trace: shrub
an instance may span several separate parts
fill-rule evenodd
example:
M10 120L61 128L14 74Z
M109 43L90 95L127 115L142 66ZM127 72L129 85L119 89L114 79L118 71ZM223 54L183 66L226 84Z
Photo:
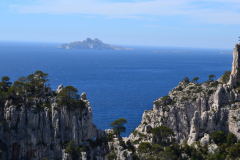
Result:
M222 131L216 131L212 133L211 132L210 136L213 141L218 145L222 145L221 144L226 142L226 137Z
M193 92L196 93L200 93L202 91L202 87L200 86Z
M137 130L133 129L133 131L131 132L134 136L135 138L138 132Z
M166 95L167 96L164 96L160 99L163 101L170 98L170 96Z
M143 153L148 153L151 149L152 146L151 145L149 142L142 142L138 147L138 152Z
M190 98L186 97L182 97L182 100L188 100Z
M176 88L176 91L182 91L184 89L180 86Z
M207 94L210 95L214 93L214 90L209 90Z
M164 113L165 111L168 112L170 111L170 108L167 106L163 107L163 109Z
M184 77L183 82L189 83L187 82L189 82L189 78L188 77Z
M237 141L237 137L231 132L229 132L227 136L227 144L230 148L231 145L236 143Z
M191 99L191 100L195 102L197 98L195 97Z
M222 81L225 83L227 83L229 81L230 77L231 71L225 71L225 73L222 77Z
M160 102L156 100L156 101L153 102L153 104L158 105L160 105Z
M113 160L117 159L117 154L113 151L112 151L108 154L107 154L105 158L108 160Z
M147 122L143 122L144 125L147 125Z
M139 142L143 139L141 138L140 138L136 140L132 143L135 144L139 144Z

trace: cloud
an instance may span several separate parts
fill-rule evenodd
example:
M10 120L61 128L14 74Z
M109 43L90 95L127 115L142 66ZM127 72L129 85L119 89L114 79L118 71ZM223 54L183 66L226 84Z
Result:
M55 14L80 14L90 16L103 16L107 18L130 18L139 19L148 17L153 18L165 16L165 17L178 16L189 18L190 21L209 23L230 25L235 24L239 25L240 21L236 21L240 16L239 10L240 8L240 0L228 0L227 2L224 0L200 0L202 1L194 0L160 0L144 1L122 2L112 2L96 0L41 0L28 5L22 5L14 4L10 5L10 9L16 11L20 13L33 13L38 14L42 13Z

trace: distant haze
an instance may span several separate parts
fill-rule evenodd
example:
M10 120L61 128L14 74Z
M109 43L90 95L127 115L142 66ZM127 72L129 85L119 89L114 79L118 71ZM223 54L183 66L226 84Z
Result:
M107 0L26 0L22 1L18 0L0 2L0 17L1 21L0 30L0 41L30 41L53 42L66 43L76 41L80 41L87 38L99 38L105 43L117 45L171 46L182 47L224 48L232 49L240 36L240 21L238 20L240 16L240 0L209 0L207 1L193 0Z

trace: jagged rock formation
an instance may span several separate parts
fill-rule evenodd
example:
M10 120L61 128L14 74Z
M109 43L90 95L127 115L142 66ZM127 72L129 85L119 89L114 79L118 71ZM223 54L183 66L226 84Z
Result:
M180 143L187 140L188 144L192 144L207 133L211 133L215 131L223 131L226 135L229 131L233 133L240 139L240 88L240 74L239 70L240 60L240 44L236 44L233 53L233 66L231 75L227 77L228 82L226 82L226 74L225 77L225 82L220 77L219 81L210 81L200 84L192 82L187 82L183 81L179 83L179 85L170 91L168 95L158 99L154 102L153 109L144 112L141 123L130 135L126 140L130 139L136 147L142 142L149 142L153 144L155 143L150 132L147 131L149 129L163 125L170 127L174 131L176 140ZM212 148L216 147L214 144Z
M4 106L1 106L0 115L1 122L0 127L0 146L3 151L2 160L12 159L14 160L21 159L42 160L43 158L54 159L69 159L69 155L65 152L64 147L69 141L74 140L74 146L89 146L87 140L97 138L105 138L105 133L96 127L92 122L92 110L90 104L86 98L85 92L82 97L86 107L81 107L72 109L65 105L57 105L56 93L49 88L44 86L43 90L47 96L43 96L38 98L31 98L31 93L27 96L28 106L15 104L12 100L7 100L4 102ZM88 159L94 159L103 160L106 151L104 147L92 148ZM45 104L45 102L50 102L50 106L40 109L36 104ZM63 87L61 84L58 88L59 93ZM82 159L86 158L86 154L82 154Z
M115 134L114 138L115 137L112 141L108 142L108 144L109 152L112 153L116 154L116 159L123 160L133 160L133 156L132 152L127 149L126 149L122 146L121 146L120 142L121 144L122 137L120 136L117 137ZM108 136L110 134L114 135L114 133L112 129L106 129L105 132Z
M240 58L239 60L240 56L240 44L235 44L234 50L233 53L233 57L232 70L229 83L231 85L236 85L240 84Z
M87 38L86 40L82 41L78 41L72 42L68 44L63 44L57 47L57 48L64 49L88 49L105 50L134 50L130 48L126 48L119 46L112 45L104 43L100 40L96 38L92 40L91 38Z

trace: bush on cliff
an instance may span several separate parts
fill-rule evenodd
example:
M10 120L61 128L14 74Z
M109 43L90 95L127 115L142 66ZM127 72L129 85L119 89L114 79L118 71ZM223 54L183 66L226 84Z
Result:
M65 148L65 153L68 153L71 157L73 160L78 160L79 158L80 152L80 148L78 147L75 148L74 145L74 140L72 140L68 142L67 145L66 150Z
M72 107L73 110L75 107L79 107L81 108L85 107L85 105L84 101L80 100L80 95L79 97L78 91L75 87L71 86L67 86L61 90L59 94L58 92L57 98L59 99L58 104L59 105L67 105L68 107Z
M115 152L113 151L109 153L108 153L105 158L108 160L116 160L117 158L117 156Z
M199 79L199 77L194 77L196 78L193 78L192 82L198 83L197 82Z
M225 134L221 131L216 131L210 134L211 139L215 142L213 143L216 143L217 145L221 145L221 144L226 142L226 138Z
M231 71L225 71L225 73L222 77L222 81L225 83L227 83L229 81L230 77Z
M118 119L111 123L110 126L114 127L113 128L114 133L118 135L119 134L120 136L121 133L126 131L126 129L123 125L128 122L127 121L127 120L123 118L119 118L121 119Z

